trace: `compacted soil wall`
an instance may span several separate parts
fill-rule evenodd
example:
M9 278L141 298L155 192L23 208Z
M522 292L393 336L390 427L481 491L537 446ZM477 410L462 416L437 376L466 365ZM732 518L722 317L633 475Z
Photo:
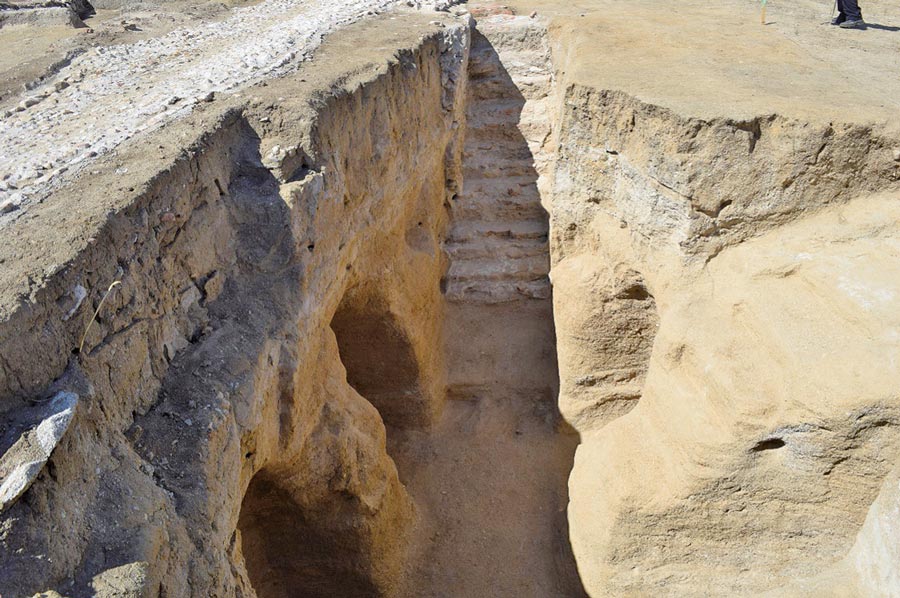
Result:
M78 395L74 418L50 461L21 499L5 505L0 528L0 595L19 596L54 588L67 595L194 596L343 596L387 593L398 581L414 509L385 450L384 420L398 426L426 426L439 410L443 386L440 280L446 266L439 244L448 220L444 204L458 189L469 28L464 21L403 13L405 33L387 32L386 19L355 26L348 38L327 43L320 52L333 57L207 110L98 164L95 174L54 197L12 233L17 243L4 245L3 317L0 327L0 384L4 450L44 414L47 398L62 390ZM352 339L340 350L335 334Z

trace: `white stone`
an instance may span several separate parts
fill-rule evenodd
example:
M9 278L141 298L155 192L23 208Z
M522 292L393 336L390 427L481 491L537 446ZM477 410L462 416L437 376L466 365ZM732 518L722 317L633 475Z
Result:
M0 481L0 513L10 506L29 488L43 468L55 448L66 432L74 415L79 397L74 393L62 391L55 395L47 405L47 414L38 425L22 434L19 438L0 459L0 476L4 472L8 472Z

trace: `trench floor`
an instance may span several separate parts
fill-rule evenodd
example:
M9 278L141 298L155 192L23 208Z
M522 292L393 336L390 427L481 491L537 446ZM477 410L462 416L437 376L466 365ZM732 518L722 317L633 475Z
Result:
M555 387L532 382L556 362L545 350L552 347L552 326L548 328L549 301L525 302L503 306L451 306L447 324L457 332L447 344L470 347L468 352L451 352L451 365L456 367L456 377L465 372L474 379L487 370L499 372L496 382L482 378L483 384L454 385L440 422L430 430L388 430L389 451L394 457L402 479L416 503L419 514L416 544L402 595L412 597L531 597L584 596L569 545L566 519L567 481L578 437L566 429L557 412ZM508 382L518 376L525 384L517 386ZM544 360L543 369L535 360Z

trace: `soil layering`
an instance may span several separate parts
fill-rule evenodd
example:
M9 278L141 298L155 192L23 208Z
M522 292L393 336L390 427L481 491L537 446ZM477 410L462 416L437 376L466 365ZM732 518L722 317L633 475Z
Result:
M763 24L757 2L685 0L537 1L262 0L258 2L15 2L0 9L0 281L0 597L62 598L259 597L899 596L900 576L900 76L900 10L883 0L865 3L866 31L832 28L827 9L815 2L769 3Z

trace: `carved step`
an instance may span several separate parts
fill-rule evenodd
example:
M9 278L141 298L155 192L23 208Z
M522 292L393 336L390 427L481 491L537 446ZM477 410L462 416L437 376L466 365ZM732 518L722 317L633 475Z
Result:
M489 238L499 241L516 241L531 240L546 244L548 236L548 226L546 222L535 221L513 222L502 223L498 222L459 222L452 227L446 244L462 244Z
M542 254L516 258L506 258L495 256L478 259L463 259L455 260L451 265L447 274L447 279L453 281L523 281L532 281L548 275L550 267L548 255Z
M500 156L494 161L485 161L474 163L470 160L466 160L463 170L464 179L473 178L481 179L486 178L518 178L530 176L536 178L537 174L533 164L529 159L529 161L512 159L504 159Z
M486 239L479 242L474 242L463 244L451 244L444 247L452 260L482 259L492 257L496 259L513 259L536 256L544 256L548 255L546 242L533 240L515 243L505 240L500 242L490 239Z
M488 281L447 281L445 295L447 299L452 302L495 304L523 300L541 300L548 299L551 295L550 279L545 277L534 281L506 281L502 282Z

